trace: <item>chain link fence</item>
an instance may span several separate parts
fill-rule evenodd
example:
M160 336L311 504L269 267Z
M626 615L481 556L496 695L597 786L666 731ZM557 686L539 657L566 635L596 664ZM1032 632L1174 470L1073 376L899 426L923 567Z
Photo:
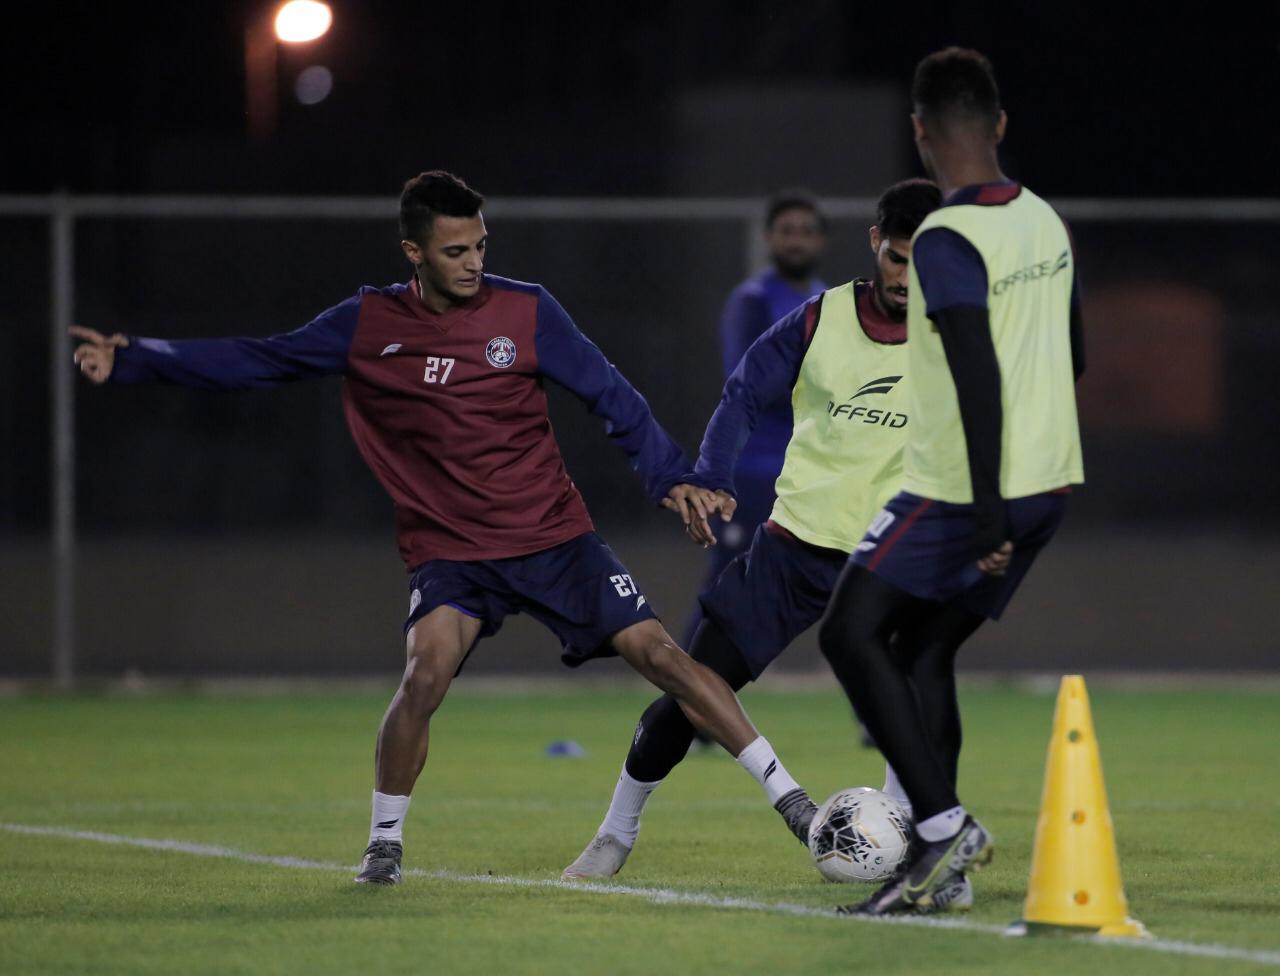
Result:
M406 588L395 550L390 506L344 432L336 379L300 383L270 392L217 395L162 387L94 388L75 380L62 327L72 320L102 330L171 337L262 335L292 329L366 285L407 279L390 199L0 198L0 253L10 285L0 296L0 448L0 677L72 676L377 673L398 670ZM1274 387L1280 374L1280 305L1272 281L1280 240L1280 201L1064 201L1056 201L1073 226L1084 288L1090 368L1080 388L1089 484L1073 497L1068 523L1003 624L984 630L963 663L973 668L1276 668L1273 599L1280 585L1280 441L1275 431ZM493 200L485 211L491 234L487 271L544 284L648 399L659 419L692 455L720 392L717 320L727 291L760 262L760 200ZM579 403L553 390L552 419L568 465L599 525L676 633L696 594L704 558L647 502L624 458ZM821 273L832 284L871 272L871 200L832 200L831 246ZM468 670L529 672L558 668L554 637L519 620L477 652ZM778 667L807 669L820 666L810 634Z

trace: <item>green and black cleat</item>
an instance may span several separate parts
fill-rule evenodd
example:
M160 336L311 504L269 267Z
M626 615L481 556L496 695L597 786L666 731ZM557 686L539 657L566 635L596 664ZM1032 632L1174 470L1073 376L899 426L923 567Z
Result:
M963 906L948 904L959 891L953 891L967 871L989 863L994 851L991 834L971 816L967 816L961 827L953 837L938 842L927 842L917 837L909 862L872 896L864 901L836 908L837 914L878 916L910 912L923 913Z
M398 842L382 838L378 838L371 842L365 851L361 869L354 879L355 883L364 884L393 885L401 882L401 870L400 865L403 853L402 845Z

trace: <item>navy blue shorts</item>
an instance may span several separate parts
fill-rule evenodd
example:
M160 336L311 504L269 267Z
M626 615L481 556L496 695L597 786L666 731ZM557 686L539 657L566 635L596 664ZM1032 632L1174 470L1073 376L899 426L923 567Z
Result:
M551 548L523 556L477 561L430 560L415 569L410 576L410 610L404 626L405 632L432 610L447 605L483 622L478 639L496 634L507 615L525 612L551 629L563 643L562 661L572 668L591 658L617 655L609 643L613 635L636 623L656 617L647 600L609 546L595 532L588 532Z
M742 655L754 679L758 677L792 641L821 618L848 557L847 553L808 545L765 524L758 527L749 550L735 559L699 597L703 612L722 629Z
M1066 505L1066 492L1058 491L1005 501L1006 515L1014 548L1008 571L1003 577L991 576L978 569L972 542L974 528L972 505L941 502L905 492L897 494L875 518L851 560L914 597L942 602L954 599L972 612L998 620L1037 556L1059 527Z
M768 520L776 500L774 489L777 478L777 471L771 477L739 472L735 475L736 490L735 499L737 504L733 520L727 524L718 518L710 519L711 526L719 543L709 550L713 564L719 563L715 576L736 557L746 552L753 542L756 528Z

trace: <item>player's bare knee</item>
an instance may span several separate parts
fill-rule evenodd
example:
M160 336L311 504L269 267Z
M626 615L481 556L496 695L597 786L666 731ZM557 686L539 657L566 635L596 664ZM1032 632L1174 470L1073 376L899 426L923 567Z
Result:
M403 703L422 718L429 718L440 705L451 682L449 677L443 676L427 662L417 658L410 658L402 678L400 689L400 696Z
M645 647L643 654L644 668L648 677L664 691L679 694L685 691L689 685L693 662L678 648L666 640L654 640Z

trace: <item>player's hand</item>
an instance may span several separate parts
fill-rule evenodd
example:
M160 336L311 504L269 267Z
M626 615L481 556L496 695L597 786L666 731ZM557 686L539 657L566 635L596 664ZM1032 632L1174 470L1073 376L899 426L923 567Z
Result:
M686 531L692 540L705 548L716 544L716 539L710 527L709 516L719 508L715 493L695 485L682 483L673 486L662 501L662 505L680 516Z
M1007 572L1010 564L1013 551L1013 545L1011 541L1005 541L999 548L978 560L977 566L983 573L993 576L1004 576Z
M718 503L719 511L722 521L727 523L731 521L736 511L737 503L733 495L722 489L715 491L715 497Z
M70 335L84 342L74 350L74 360L84 375L95 384L102 384L108 380L114 365L115 349L129 346L128 338L118 332L108 337L92 329L80 326L70 326L69 331Z

